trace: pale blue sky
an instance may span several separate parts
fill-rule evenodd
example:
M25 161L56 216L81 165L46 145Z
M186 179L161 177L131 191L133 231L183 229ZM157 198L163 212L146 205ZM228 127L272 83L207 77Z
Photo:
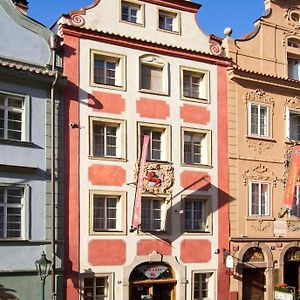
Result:
M264 14L264 0L245 0L241 1L235 0L195 0L195 2L201 3L202 7L198 13L198 22L203 31L207 34L211 33L222 37L224 36L223 32L225 27L232 27L233 31L232 38L238 38L253 30L253 22L258 18ZM63 14L73 10L79 9L92 3L94 0L29 0L29 16L49 27Z

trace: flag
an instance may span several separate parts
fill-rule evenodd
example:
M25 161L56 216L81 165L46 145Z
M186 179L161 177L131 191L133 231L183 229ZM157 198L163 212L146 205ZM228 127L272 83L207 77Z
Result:
M146 163L148 144L149 144L150 136L148 135L144 135L143 145L142 150L139 169L137 185L135 199L134 205L132 222L131 227L131 231L138 229L141 223L141 204L142 196L144 181L144 172Z
M300 145L296 145L298 146L295 146L293 155L291 161L289 174L286 186L284 200L283 202L286 206L287 207L291 209L294 205L295 199L295 188L300 168Z

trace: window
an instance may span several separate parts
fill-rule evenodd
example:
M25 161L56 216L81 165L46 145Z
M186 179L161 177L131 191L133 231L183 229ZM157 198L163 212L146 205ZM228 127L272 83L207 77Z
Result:
M25 210L24 195L24 187L4 186L0 186L0 239L7 239L5 238L15 239L24 238L25 224L25 215L24 217Z
M169 139L169 131L170 131L169 127L163 127L158 125L156 126L151 126L147 124L143 123L144 124L139 124L140 139L139 156L140 158L143 143L144 135L150 135L149 145L148 143L147 161L170 161Z
M295 58L288 58L288 78L295 79L295 80L299 80L300 78L300 60Z
M160 231L165 229L166 210L165 205L165 199L156 197L157 198L149 197L142 197L142 205L141 226L141 230L144 231Z
M184 226L184 231L189 232L210 232L209 215L208 200L197 196L192 197L187 197L183 198Z
M269 205L270 201L269 199L270 195L269 188L269 183L257 182L250 182L250 189L249 193L250 197L249 210L249 215L252 216L256 215L257 216L268 216L269 214Z
M25 141L27 139L25 129L26 125L25 114L25 104L26 100L25 97L17 96L10 94L6 94L0 93L0 139L21 141Z
M91 233L112 232L114 231L119 232L125 230L125 222L124 217L122 213L125 209L125 194L116 192L108 191L92 191L90 194L91 207L90 212L91 210Z
M151 93L166 94L168 91L167 85L168 87L167 65L164 61L157 57L153 56L143 56L140 61L140 73L141 71L140 80L140 88L142 91L146 91Z
M97 299L106 300L111 299L111 288L110 286L111 276L108 275L106 276L87 277L83 278L83 294L82 299L87 300L99 300Z
M300 48L300 44L298 40L294 39L289 39L288 42L288 46L291 47L296 48Z
M192 300L203 300L214 299L213 277L213 272L206 273L194 272L193 275L193 287Z
M143 19L143 12L144 6L141 4L135 1L121 1L121 20L127 22L135 24L139 24L139 25L143 24L144 20Z
M265 105L260 104L250 103L249 108L249 133L252 135L265 136L265 137L269 136L269 107Z
M95 51L91 51L92 59L92 71L91 69L92 78L91 83L95 85L99 85L103 87L114 87L118 88L123 89L125 85L124 66L124 56L101 52Z
M181 75L182 85L181 91L182 97L183 99L196 100L204 100L206 103L208 100L208 73L203 71L195 70L191 69L181 68Z
M182 130L182 134L183 142L182 140L183 148L183 163L188 164L192 164L211 165L211 149L210 151L211 145L211 133L210 131L194 129L184 128Z
M159 29L172 32L177 32L178 34L180 26L179 25L179 15L178 13L161 10L160 9L158 14L159 16L159 20L158 25Z
M287 109L287 136L290 140L299 141L300 139L300 111L292 110Z
M92 117L90 118L91 138L90 137L91 143L90 147L92 156L102 158L125 158L124 131L125 126L124 121L119 120L107 119L103 119Z

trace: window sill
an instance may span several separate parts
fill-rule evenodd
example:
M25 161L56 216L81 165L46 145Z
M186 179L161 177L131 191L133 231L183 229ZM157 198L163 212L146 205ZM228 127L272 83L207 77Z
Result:
M146 235L150 234L155 235L168 235L169 233L168 231L164 230L144 230L140 229L138 233L140 235Z
M275 139L268 137L256 135L247 135L246 138L249 139L260 140L272 142L276 143L277 141Z
M188 236L196 236L194 235L201 236L211 236L212 234L212 232L210 231L183 231L183 235Z
M119 22L126 24L131 25L142 27L145 27L144 21L139 23L138 22L134 23L136 22L132 22L120 19Z
M159 91L155 91L144 89L140 89L139 92L144 93L157 95L164 96L168 96L170 95L166 92Z
M212 169L213 167L212 165L202 164L193 164L181 163L181 167L185 167L198 168Z
M114 235L118 235L122 236L126 235L126 232L124 231L107 231L95 232L93 231L89 233L89 235L94 237L97 236L101 236Z
M93 160L97 160L112 161L119 161L126 162L129 161L125 158L111 157L102 157L92 156L88 156L89 159Z
M246 219L248 221L274 221L275 219L274 217L268 216L247 216Z
M27 141L23 141L11 140L0 139L0 144L10 145L15 146L23 147L36 148L40 148L40 147L36 145L31 142Z
M179 35L181 35L181 32L178 30L171 30L160 28L158 26L157 31L168 33Z
M125 91L126 89L124 85L120 86L116 85L111 85L99 84L92 82L90 84L91 87L100 88L109 89L114 90Z
M300 141L296 140L290 140L290 139L286 137L285 139L285 143L291 145L296 144L296 145L300 144Z
M186 101L193 102L197 103L210 104L210 103L209 99L201 98L195 98L191 97L181 96L181 100Z

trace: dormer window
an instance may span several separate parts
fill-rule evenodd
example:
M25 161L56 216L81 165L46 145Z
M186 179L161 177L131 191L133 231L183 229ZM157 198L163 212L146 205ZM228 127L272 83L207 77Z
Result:
M179 13L161 10L159 10L158 13L158 28L162 30L172 32L179 33L180 29L180 22L179 17L180 19Z
M121 19L122 21L130 23L139 25L143 25L143 5L141 4L137 1L130 1L132 0L124 1L122 0L121 3Z

